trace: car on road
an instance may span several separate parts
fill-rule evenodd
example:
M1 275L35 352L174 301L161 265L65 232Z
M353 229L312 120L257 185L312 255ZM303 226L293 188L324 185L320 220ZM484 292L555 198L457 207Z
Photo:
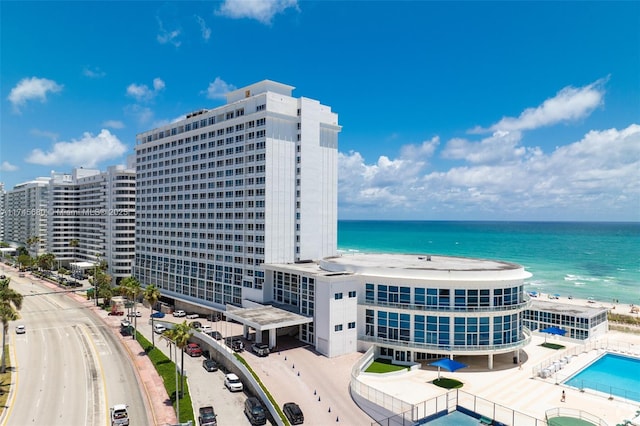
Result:
M199 318L199 314L195 313L190 313L186 315L186 318L189 319L194 319Z
M139 311L133 311L129 313L126 315L129 317L141 317L142 315L143 314Z
M185 348L185 352L192 357L198 357L202 355L202 351L199 345L195 343L188 343L186 347Z
M158 311L153 313L149 316L152 318L159 319L159 318L163 318L165 317L165 313L161 312L162 311Z
M19 325L15 327L16 334L25 334L26 332L26 327L23 325Z
M199 426L213 426L217 425L216 415L212 406L207 406L199 408L199 415L198 419L199 423Z
M207 334L213 338L213 339L217 340L221 340L223 336L222 335L219 331L215 330L214 330L207 333L205 334Z
M245 400L245 404L244 409L245 414L252 425L265 425L267 421L265 410L258 398L254 397L250 397Z
M243 385L239 378L236 374L233 373L229 373L225 375L224 384L230 392L239 392L243 391Z
M111 424L113 426L128 426L129 424L128 406L124 404L116 404L110 408L110 412Z
M202 323L198 321L194 321L189 324L190 327L195 329L198 330L202 327Z
M160 334L164 333L167 329L163 324L154 324L153 329L154 332L158 334Z
M24 276L25 278L25 273L19 273L19 277L23 278Z
M184 317L186 316L186 312L183 310L177 310L173 312L173 316L176 317Z
M216 362L214 360L210 359L204 359L202 363L203 368L208 372L214 372L218 370L218 366Z
M304 417L302 412L300 408L296 403L292 402L288 402L283 405L283 411L285 415L289 421L292 425L298 425L304 423Z
M252 351L257 355L261 357L265 357L269 355L269 347L267 344L261 343L254 343L252 346Z

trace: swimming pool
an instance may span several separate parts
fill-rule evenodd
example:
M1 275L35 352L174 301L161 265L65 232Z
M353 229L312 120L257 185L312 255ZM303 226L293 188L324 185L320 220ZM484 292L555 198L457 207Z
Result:
M425 423L418 423L421 424L425 424L429 426L477 426L479 422L477 418L467 415L459 411L454 411L446 415Z
M640 374L636 374L640 369L640 359L611 353L606 353L595 361L582 370L565 381L564 384L580 389L592 389L606 394L612 396L616 396L635 401L640 402Z

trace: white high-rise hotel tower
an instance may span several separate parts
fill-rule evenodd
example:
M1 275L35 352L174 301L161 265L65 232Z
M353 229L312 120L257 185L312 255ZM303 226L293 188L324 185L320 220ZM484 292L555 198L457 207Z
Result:
M221 310L228 304L240 306L245 299L261 303L275 298L265 286L263 263L283 264L334 256L337 250L337 143L340 130L337 114L315 100L291 97L293 87L266 80L226 94L228 103L218 108L191 113L184 119L138 135L136 147L136 252L134 274L144 285L155 284L165 296L194 305Z

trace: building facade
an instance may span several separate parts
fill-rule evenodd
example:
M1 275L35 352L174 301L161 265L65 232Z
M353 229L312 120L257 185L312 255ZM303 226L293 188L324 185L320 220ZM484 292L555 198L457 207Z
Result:
M74 269L81 265L83 270L104 261L107 265L107 272L115 281L131 275L135 246L135 170L132 157L129 165L109 166L106 171L78 168L69 174L61 173L51 173L48 206L48 252L53 253L58 261L67 268Z
M49 177L40 177L33 180L16 185L13 189L6 192L5 197L4 234L4 241L14 246L25 246L33 257L44 253L47 245L47 229L48 187Z
M265 265L268 286L272 288L275 302L298 310L301 314L314 316L313 324L301 325L300 338L316 347L318 351L328 356L336 356L377 345L380 357L406 363L457 355L482 355L488 357L488 366L492 368L494 355L511 352L518 356L518 350L526 345L531 335L523 325L523 315L531 303L523 289L525 279L531 276L522 266L500 261L429 255L356 254L324 258L318 262L294 265Z
M155 284L167 296L184 303L221 310L228 304L240 306L245 299L261 303L271 300L271 294L265 290L264 263L290 263L334 255L337 247L337 136L340 130L337 114L315 100L291 97L293 87L266 80L229 93L226 104L215 109L198 111L187 115L184 119L138 135L136 149L136 242L135 275L144 285Z

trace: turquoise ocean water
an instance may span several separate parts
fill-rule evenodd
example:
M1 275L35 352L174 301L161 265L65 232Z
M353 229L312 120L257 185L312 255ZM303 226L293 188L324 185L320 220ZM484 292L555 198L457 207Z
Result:
M579 298L593 297L597 300L610 302L614 300L627 304L640 304L640 223L509 222L388 221L338 221L338 249L344 252L406 253L463 256L511 261L522 265L534 276L527 281L526 290Z

